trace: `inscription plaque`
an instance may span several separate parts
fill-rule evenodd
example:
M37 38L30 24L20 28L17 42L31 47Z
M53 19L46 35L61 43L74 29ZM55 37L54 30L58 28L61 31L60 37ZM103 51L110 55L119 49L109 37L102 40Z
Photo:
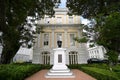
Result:
M62 63L62 55L60 53L58 56L58 63Z

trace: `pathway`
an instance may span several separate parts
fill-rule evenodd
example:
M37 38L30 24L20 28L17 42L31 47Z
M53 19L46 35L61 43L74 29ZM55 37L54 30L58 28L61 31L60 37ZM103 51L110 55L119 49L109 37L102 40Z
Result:
M51 78L45 78L45 74L49 71L47 70L42 70L38 72L27 78L24 80L96 80L96 79L85 73L79 70L75 69L72 70L75 75L75 78L53 78L55 79Z

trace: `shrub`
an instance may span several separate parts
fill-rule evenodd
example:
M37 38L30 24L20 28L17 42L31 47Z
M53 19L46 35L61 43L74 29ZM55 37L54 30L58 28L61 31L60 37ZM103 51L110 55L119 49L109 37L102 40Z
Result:
M103 63L99 64L74 64L68 65L69 68L74 69L81 69L81 67L94 67L102 69L106 69L109 70L109 66L106 64L101 64Z
M98 68L92 67L81 67L81 70L96 78L98 80L120 80L115 73L108 70Z
M41 70L41 66L40 65L26 64L8 64L6 65L0 65L0 80L24 80L24 78L25 78L40 70Z
M120 79L120 65L115 65L117 66L113 66L113 70L118 76Z

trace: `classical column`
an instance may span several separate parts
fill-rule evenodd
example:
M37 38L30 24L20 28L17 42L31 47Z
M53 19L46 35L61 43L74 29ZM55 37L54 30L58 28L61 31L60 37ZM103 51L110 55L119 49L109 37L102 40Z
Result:
M37 48L40 48L40 34L37 34L37 42L36 45L37 43Z
M78 31L78 36L80 39L81 35L81 30L79 26Z
M52 48L54 48L54 42L55 44L54 39L54 30L55 30L53 26L52 29Z
M65 45L65 48L69 47L68 46L67 35L67 29L64 29L64 37L65 43L64 41Z

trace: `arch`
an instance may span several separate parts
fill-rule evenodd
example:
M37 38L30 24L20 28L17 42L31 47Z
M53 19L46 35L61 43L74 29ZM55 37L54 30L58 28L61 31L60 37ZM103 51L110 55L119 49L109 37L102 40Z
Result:
M46 51L43 51L42 54L42 63L45 64L50 64L50 52Z
M69 54L69 64L78 64L78 52L74 51L70 51Z

